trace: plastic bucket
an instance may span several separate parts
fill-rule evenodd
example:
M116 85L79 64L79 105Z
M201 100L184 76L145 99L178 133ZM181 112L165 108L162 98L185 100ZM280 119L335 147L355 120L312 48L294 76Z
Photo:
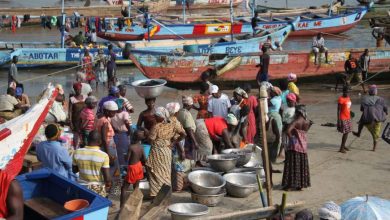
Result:
M151 145L145 144L143 144L143 147L146 158L148 158L148 157L150 153Z
M89 202L87 200L81 199L74 199L69 201L64 204L64 207L67 211L72 212L78 211L82 209L87 208L89 206Z

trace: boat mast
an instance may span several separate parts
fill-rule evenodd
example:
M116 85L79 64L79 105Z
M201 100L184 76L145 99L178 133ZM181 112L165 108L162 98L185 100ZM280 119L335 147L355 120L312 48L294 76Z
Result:
M288 0L286 0L286 9L288 9Z
M233 7L233 0L230 0L230 19L231 25L230 29L231 37L231 41L233 41L233 21L234 23L233 18L233 12L234 14Z
M252 19L254 17L255 13L255 0L252 0L252 9L251 7L252 11L251 9L252 15Z
M129 0L128 12L128 16L130 19L131 15L131 0Z
M186 0L182 0L183 14L183 24L187 23L186 22L186 9L185 8L186 4Z
M64 46L65 40L65 20L66 14L64 12L64 0L62 0L62 8L61 6L62 21L61 36L61 48L64 48L65 44Z

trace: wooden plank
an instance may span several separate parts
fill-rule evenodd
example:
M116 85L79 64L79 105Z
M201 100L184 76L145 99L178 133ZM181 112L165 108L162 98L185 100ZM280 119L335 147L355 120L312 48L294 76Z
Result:
M64 208L63 206L48 198L44 197L39 197L41 198L35 198L28 200L25 201L24 204L39 214L49 219L55 218L64 215L68 213Z
M270 207L252 209L241 211L236 211L229 213L214 216L206 217L201 218L204 220L217 220L222 219L227 220L225 219L238 220L245 220L260 219L272 217L272 216L277 214L279 210L279 206L275 205L273 206L268 206ZM304 201L296 201L292 203L287 203L284 212L286 214L292 213L296 212L301 209L305 203Z
M141 207L142 205L143 195L140 189L138 188L136 188L130 195L126 201L125 205L124 206L120 211L116 219L121 220L138 220L140 215Z
M170 203L170 198L172 193L171 188L170 186L164 184L157 195L154 199L152 203L148 208L146 212L142 217L141 220L147 220L158 219L158 216L162 214L160 213L163 212Z

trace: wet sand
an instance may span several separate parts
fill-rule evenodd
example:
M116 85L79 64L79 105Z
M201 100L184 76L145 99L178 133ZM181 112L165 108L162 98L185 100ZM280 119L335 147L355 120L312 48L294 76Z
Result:
M390 200L390 188L389 184L390 180L390 163L388 159L390 155L390 146L383 141L379 141L377 152L371 152L372 144L371 137L367 130L363 131L361 139L350 135L346 145L352 150L346 154L337 153L341 140L341 134L333 127L324 127L320 125L327 122L336 123L337 98L340 94L322 87L318 84L303 84L298 82L303 99L303 103L307 104L308 117L315 122L308 134L308 153L311 177L311 187L300 192L288 192L287 202L302 200L306 202L305 207L316 213L319 206L326 201L332 200L339 204L350 198L367 194L381 197ZM240 199L225 196L222 203L215 207L210 209L210 215L221 213L227 213L233 210L243 210L261 207L258 193L252 193L248 198ZM63 84L66 94L69 94L74 76L74 71L68 71L53 77L47 77L25 83L26 92L32 99L50 82ZM196 94L196 90L178 90L167 87L162 96L157 99L157 106L164 105L168 102L179 101L182 94ZM131 115L135 124L138 117L139 112L145 109L144 100L137 95L134 90L128 87L127 96L135 108L135 113ZM283 192L280 188L282 174L274 174L274 189L272 193L274 203L280 203ZM358 90L351 93L352 103L352 110L357 114L353 120L354 130L358 129L356 123L360 115ZM183 193L173 193L172 203L181 202L192 202L188 191ZM55 70L36 70L29 72L20 69L20 75L24 78L36 77L44 73L52 72ZM385 96L387 103L390 103L389 85L382 85L378 95ZM120 68L120 79L124 80L129 79L129 72L134 70L127 68ZM111 198L116 206L110 210L110 219L114 219L115 214L119 206L118 198ZM0 81L2 86L6 81L6 70L0 70ZM100 86L95 94L100 97L107 93L106 89ZM166 210L160 219L170 219L169 214ZM274 168L283 169L283 164L278 164ZM232 90L226 90L225 93L231 96ZM0 87L0 92L5 93L5 87ZM142 77L135 75L136 80Z

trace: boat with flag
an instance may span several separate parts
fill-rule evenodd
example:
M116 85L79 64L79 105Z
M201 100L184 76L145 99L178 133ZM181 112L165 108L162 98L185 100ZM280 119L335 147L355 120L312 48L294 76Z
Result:
M281 46L287 38L294 30L299 21L299 17L294 20L294 21L283 27L281 27L271 30L264 30L259 33L256 37L248 36L239 37L235 37L233 41L229 41L228 39L222 38L217 41L212 39L206 39L201 43L199 42L195 44L182 44L183 40L177 40L175 45L168 46L161 42L162 46L153 47L147 46L142 48L138 44L138 48L133 49L127 52L133 53L137 53L138 51L151 52L155 51L160 52L169 52L178 53L176 52L185 53L218 54L225 54L259 53L262 45L263 44L268 41L271 43L274 48ZM243 38L249 38L247 39L241 39ZM206 40L209 43L205 43Z
M171 83L178 84L186 84L200 81L200 77L203 72L210 70L216 74L215 82L242 82L255 81L259 68L260 58L258 53L224 54L215 54L211 55L198 53L187 53L181 54L169 52L145 51L136 50L131 53L130 58L141 72L148 78L159 78L164 79ZM320 65L314 65L314 54L309 51L288 51L274 52L270 53L270 58L269 73L270 79L283 79L290 72L296 73L300 77L308 77L339 73L344 72L344 64L348 57L352 53L356 57L361 55L365 49L337 49L333 50L329 50L329 63L327 65L323 59ZM388 71L390 60L390 48L372 48L370 51L370 72L383 71Z
M228 0L195 0L189 1L191 0L185 0L185 6L188 10L197 9L203 9L224 8L229 8L230 6L230 1ZM173 0L175 1L170 1L170 5L168 9L169 10L182 10L183 8L183 1L181 0ZM232 0L233 7L237 7L240 4L242 4L243 0Z
M145 24L138 24L134 21L130 26L126 26L121 29L116 25L112 25L111 19L106 19L97 30L99 37L112 41L156 40L169 39L187 39L210 38L217 38L231 34L238 35L252 34L253 30L251 25L250 18L235 18L234 22L229 22L228 19L215 20L208 22L203 20L199 22L194 21L188 24L179 24L175 23L171 24L160 22L151 17L151 22L149 26ZM355 26L364 16L373 4L366 6L351 8L340 9L339 13L328 12L330 13L305 13L290 15L263 17L259 17L257 27L261 29L273 29L287 24L295 19L295 16L300 16L301 19L297 26L296 30L291 36L313 36L320 32L324 32L334 34L345 32Z

